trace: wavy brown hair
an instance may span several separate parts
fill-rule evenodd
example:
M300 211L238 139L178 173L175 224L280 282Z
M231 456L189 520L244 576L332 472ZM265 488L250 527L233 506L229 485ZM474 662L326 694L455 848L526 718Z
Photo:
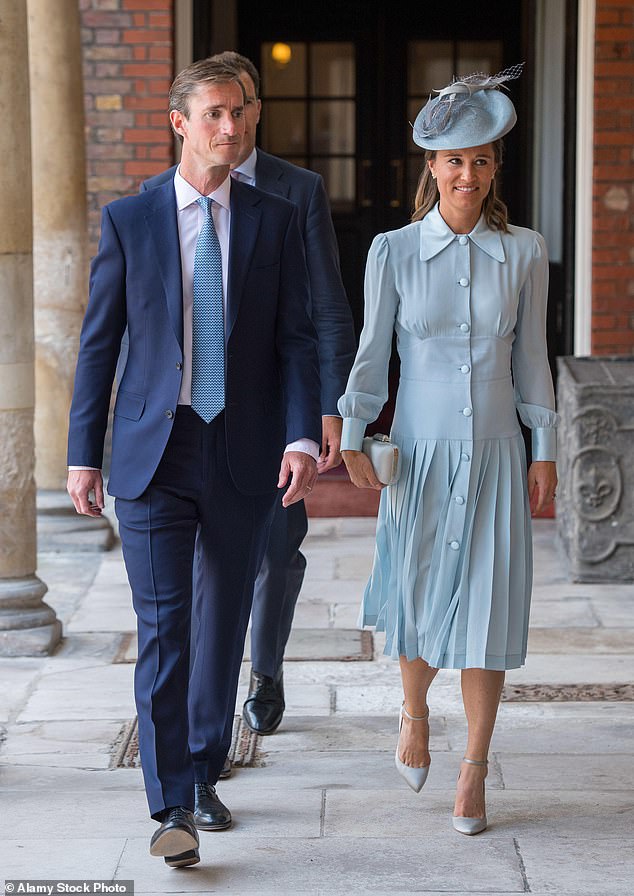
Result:
M503 162L503 142L500 138L492 143L494 158L497 170L489 191L483 203L482 210L487 226L491 229L508 233L508 211L506 205L497 195L496 185L497 177ZM414 201L414 208L411 218L412 222L418 221L431 211L440 198L439 190L429 167L428 162L435 159L436 151L432 150L426 150L424 156L424 163L418 183Z

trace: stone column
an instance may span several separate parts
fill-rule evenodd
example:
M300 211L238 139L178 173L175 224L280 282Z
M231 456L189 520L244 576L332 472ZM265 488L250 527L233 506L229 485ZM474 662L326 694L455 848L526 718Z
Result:
M112 529L107 519L78 518L65 490L68 419L81 324L85 308L88 285L88 261L83 89L79 10L77 0L27 0L28 18L32 146L34 307L35 311L35 437L39 548L46 550L72 545L74 549L110 548L113 540Z
M52 609L41 601L47 587L36 575L36 545L33 418L34 414L34 361L31 187L27 17L25 4L0 0L0 81L3 93L0 102L5 121L11 120L11 126L0 129L0 241L0 656L47 654L61 638L61 625Z

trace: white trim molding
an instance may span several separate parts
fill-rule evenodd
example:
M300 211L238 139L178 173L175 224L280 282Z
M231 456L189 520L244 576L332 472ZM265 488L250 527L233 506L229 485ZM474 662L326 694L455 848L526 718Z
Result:
M174 73L176 74L189 65L193 60L193 0L175 0L174 9L174 29L175 33L174 48Z
M592 277L593 179L594 107L595 12L597 0L579 0L578 15L577 78L576 170L575 262L574 355L587 355L591 353Z

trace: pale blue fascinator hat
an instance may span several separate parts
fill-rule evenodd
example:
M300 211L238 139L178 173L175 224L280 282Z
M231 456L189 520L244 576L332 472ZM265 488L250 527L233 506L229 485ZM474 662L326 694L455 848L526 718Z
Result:
M413 140L420 147L430 150L462 149L491 143L501 138L513 128L517 119L515 108L511 100L500 88L507 81L516 79L522 74L523 64L519 64L492 76L480 72L457 78L449 86L433 92L438 96L432 96L418 114L413 126Z

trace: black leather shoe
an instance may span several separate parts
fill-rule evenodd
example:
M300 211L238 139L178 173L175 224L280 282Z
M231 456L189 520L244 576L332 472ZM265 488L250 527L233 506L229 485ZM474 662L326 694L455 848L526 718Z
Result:
M206 831L214 831L225 830L231 826L232 818L230 811L219 799L214 786L206 783L195 783L195 800L194 823L198 829Z
M175 857L189 851L197 849L199 845L199 839L192 812L183 807L172 807L167 810L162 823L152 836L150 844L150 854L154 856Z
M283 668L281 665L274 679L252 669L248 696L243 706L242 718L248 727L257 734L264 735L272 734L280 726L285 708L283 678Z
M178 868L185 867L196 864L200 862L200 855L198 849L192 849L174 856L165 856L164 861L170 867Z
M227 779L231 777L233 770L232 764L229 756L227 756L224 763L223 767L219 775L219 779Z

